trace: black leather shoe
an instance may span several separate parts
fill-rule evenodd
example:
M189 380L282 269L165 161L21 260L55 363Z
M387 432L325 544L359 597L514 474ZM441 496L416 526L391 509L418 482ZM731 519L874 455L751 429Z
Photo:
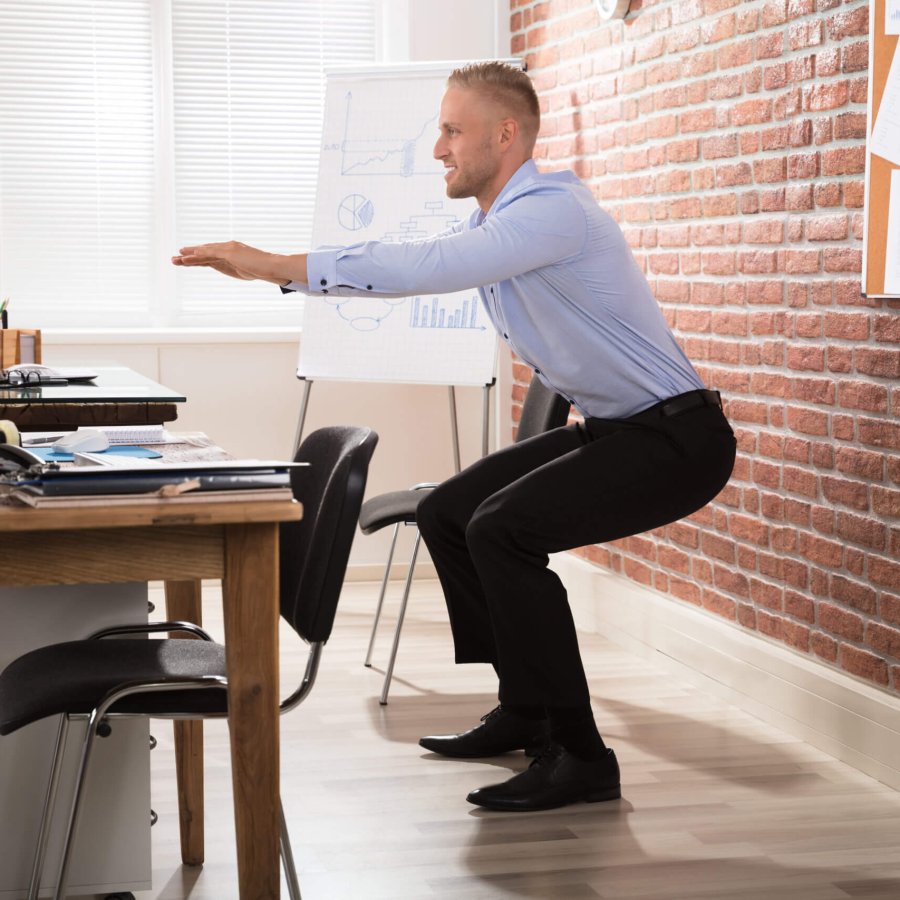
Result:
M551 744L532 762L529 768L503 783L474 790L466 797L469 802L492 810L511 811L528 811L549 809L583 801L596 802L621 798L619 767L614 752L607 748L604 757L597 761L586 761L579 759L557 744Z
M547 720L530 720L499 706L481 718L481 724L460 734L427 736L419 739L419 745L428 750L449 757L464 758L487 757L524 749L530 755L536 755L549 742L549 728Z

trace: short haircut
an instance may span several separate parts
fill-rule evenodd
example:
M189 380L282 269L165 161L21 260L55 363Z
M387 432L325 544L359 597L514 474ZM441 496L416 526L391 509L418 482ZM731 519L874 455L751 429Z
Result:
M447 85L452 88L476 90L507 112L517 121L527 142L533 145L540 128L540 110L538 98L531 80L523 70L507 63L493 61L471 63L454 70L448 78Z

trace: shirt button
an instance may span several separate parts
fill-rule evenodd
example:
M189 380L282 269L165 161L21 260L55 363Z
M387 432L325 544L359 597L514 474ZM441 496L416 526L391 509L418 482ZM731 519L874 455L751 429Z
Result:
M323 289L322 292L323 294L327 294L328 292L328 290L327 289Z
M534 370L535 374L539 375L542 374L540 369L535 368Z
M367 286L367 290L372 290L372 285L370 284L368 285Z
M327 279L323 278L322 278L320 282L320 285L324 286L327 285Z
M503 338L508 340L508 334L504 332L503 334Z

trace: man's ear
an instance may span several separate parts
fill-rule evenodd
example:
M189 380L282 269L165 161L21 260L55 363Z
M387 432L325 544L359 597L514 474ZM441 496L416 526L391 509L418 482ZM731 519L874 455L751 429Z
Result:
M511 148L515 143L520 131L518 123L515 119L511 118L502 119L498 126L499 134L499 144L502 151L505 152Z

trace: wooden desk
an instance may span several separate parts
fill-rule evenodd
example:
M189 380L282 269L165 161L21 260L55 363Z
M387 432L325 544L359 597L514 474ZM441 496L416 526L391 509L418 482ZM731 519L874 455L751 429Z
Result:
M162 424L177 419L177 404L186 401L184 396L124 367L97 367L97 379L92 382L34 388L0 388L0 419L12 420L20 430L71 429L83 426Z
M0 586L128 582L164 579L170 607L184 609L199 598L199 578L222 578L231 746L240 898L258 900L280 897L279 845L278 598L278 522L300 519L301 507L291 500L238 502L125 505L108 508L31 509L0 505Z

